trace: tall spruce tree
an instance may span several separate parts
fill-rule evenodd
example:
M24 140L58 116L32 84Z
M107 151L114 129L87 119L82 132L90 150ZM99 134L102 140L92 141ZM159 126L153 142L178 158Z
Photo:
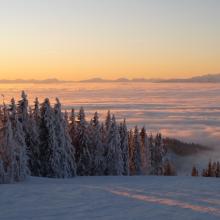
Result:
M91 153L92 159L92 175L94 175L99 176L104 175L105 165L104 157L105 149L102 140L102 133L101 126L99 120L98 114L96 111L93 118L91 121L91 131L90 136L93 153Z
M56 102L56 103L54 107L55 126L55 130L56 140L58 145L57 152L58 150L59 159L58 157L57 161L59 164L59 176L63 177L64 178L71 177L76 175L76 171L75 156L74 157L75 151L72 144L71 143L71 139L68 130L68 126L63 114L61 110L61 104L58 98L57 97Z
M152 133L151 133L148 139L150 156L150 174L154 174L154 168L155 152L154 139Z
M20 181L24 180L29 172L29 170L27 166L27 155L26 150L27 148L25 140L25 136L22 125L18 118L17 107L15 103L15 100L12 98L9 110L9 119L11 120L11 124L13 137L13 157L14 169L13 167L14 173L14 180L16 181Z
M129 171L130 175L135 175L135 170L134 155L134 140L133 142L134 136L133 131L134 130L130 129L128 135L128 139L129 155Z
M13 138L13 133L11 125L11 122L7 114L7 112L5 112L4 118L2 122L3 122L2 126L0 130L0 138L1 136L0 143L0 183L13 183L15 180L14 176L15 177L16 176L15 171L16 165L17 167L16 161L14 155L14 151L15 151L14 147Z
M118 129L118 127L114 116L113 114L111 122L112 120L112 122L108 131L107 135L106 150L107 150L106 155L106 172L105 170L106 175L111 175L115 176L119 175L123 175L123 170L124 170L123 166L123 162L122 153L120 146L120 135Z
M28 155L29 163L29 168L32 176L41 176L41 166L40 147L40 143L41 145L40 138L40 126L41 120L40 109L40 105L37 97L34 102L34 106L33 110L31 109L30 108L29 115L29 134L31 138L30 138L28 142L30 146L29 149Z
M163 162L164 150L163 145L162 138L161 134L157 134L155 138L153 154L153 159L152 157L153 164L152 169L153 167L153 174L156 175L162 175L163 173Z
M83 176L87 176L91 174L91 165L92 161L90 153L90 148L89 144L90 142L88 132L88 125L86 121L85 116L84 109L81 107L78 114L76 132L76 140L75 138L76 143L75 144L76 154L75 154L77 166L77 175Z
M58 145L56 137L55 126L55 121L54 112L50 104L50 102L48 98L47 97L41 105L40 111L41 115L40 120L40 147L41 169L41 175L45 177L62 177L59 172L60 171L59 162L59 156Z
M141 164L142 174L145 174L146 175L150 173L151 158L150 151L148 143L148 140L145 127L144 126L141 130L140 134L141 140Z
M135 173L133 174L138 175L142 175L141 160L141 143L140 138L139 131L137 126L135 126L134 132L133 143L134 151L133 158L135 169Z
M129 175L129 155L128 138L128 132L125 118L124 121L122 123L121 122L119 127L120 139L120 145L122 153L123 165L123 175Z

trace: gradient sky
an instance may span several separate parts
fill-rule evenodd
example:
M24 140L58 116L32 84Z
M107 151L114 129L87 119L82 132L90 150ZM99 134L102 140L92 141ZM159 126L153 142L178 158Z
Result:
M126 77L130 78L137 77L153 78L187 77L207 73L215 73L220 72L220 0L215 0L0 0L0 78L14 79L19 78L28 79L32 78L39 79L54 77L61 79L69 79L76 80L94 77L111 78Z

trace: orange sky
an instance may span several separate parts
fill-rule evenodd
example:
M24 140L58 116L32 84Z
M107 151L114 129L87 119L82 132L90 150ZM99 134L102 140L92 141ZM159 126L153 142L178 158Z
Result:
M48 0L29 0L24 4L10 1L3 3L0 12L1 27L0 32L0 78L14 79L19 78L29 79L33 78L37 79L54 78L69 80L77 80L98 77L111 79L120 77L135 78L139 77L152 78L178 78L210 73L220 73L220 68L220 16L219 11L220 5L219 1L212 0L208 1L202 0L188 1L179 1L169 0L165 3L161 0L155 2L148 0L144 1L120 0L105 1L95 0L90 2L84 1L54 0L53 4Z

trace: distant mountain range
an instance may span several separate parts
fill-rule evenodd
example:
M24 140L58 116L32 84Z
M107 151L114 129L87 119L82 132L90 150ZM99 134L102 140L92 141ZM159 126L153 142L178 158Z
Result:
M180 82L188 83L186 82L193 83L220 83L220 73L218 74L209 74L198 76L197 76L190 78L176 79L172 79L157 81L160 82L178 82L182 83Z
M15 83L19 83L26 84L24 83L41 84L46 84L65 83L78 83L76 82L85 83L106 83L113 82L111 83L124 82L134 82L138 83L143 82L164 83L220 83L220 73L218 74L208 74L194 77L190 78L172 79L159 79L151 78L153 79L139 78L130 79L124 78L120 78L113 80L104 79L100 78L94 78L86 80L76 81L67 81L61 80L54 78L42 80L31 79L27 80L21 79L10 80L4 79L0 80L0 83L4 84Z
M145 82L164 83L220 83L220 73L218 74L208 74L194 77L190 78L172 79L159 79L151 78L153 79L139 78L129 79L125 78L121 78L114 80L110 80L99 78L94 78L80 81L80 82L85 83L96 83L115 82Z

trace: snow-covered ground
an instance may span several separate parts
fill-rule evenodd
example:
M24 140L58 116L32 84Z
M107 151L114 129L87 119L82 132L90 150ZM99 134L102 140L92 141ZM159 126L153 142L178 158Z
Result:
M167 219L165 220L177 219L192 220L190 219L201 220L220 219L220 196L219 179L214 178L180 177L155 177L151 176L143 177L78 177L73 179L63 180L59 180L43 178L30 178L24 183L5 185L0 185L0 220L50 220L54 219L58 220L89 219L109 219L116 220L123 219L142 220L140 219L158 220Z

